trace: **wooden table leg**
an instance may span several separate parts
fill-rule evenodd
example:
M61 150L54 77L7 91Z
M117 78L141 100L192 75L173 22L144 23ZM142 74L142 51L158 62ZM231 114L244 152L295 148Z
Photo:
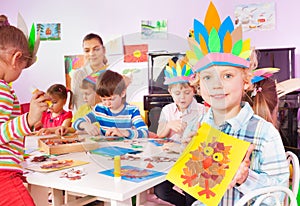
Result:
M48 197L49 189L50 188L41 186L36 185L28 184L28 189L36 205L37 206L42 206L49 205L48 201Z

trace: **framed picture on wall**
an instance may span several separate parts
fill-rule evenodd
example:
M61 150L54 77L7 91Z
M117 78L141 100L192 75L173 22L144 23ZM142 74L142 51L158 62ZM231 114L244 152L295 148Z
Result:
M65 55L64 58L65 68L66 86L66 87L70 89L71 87L71 79L70 74L72 71L82 67L84 64L84 56L82 55Z

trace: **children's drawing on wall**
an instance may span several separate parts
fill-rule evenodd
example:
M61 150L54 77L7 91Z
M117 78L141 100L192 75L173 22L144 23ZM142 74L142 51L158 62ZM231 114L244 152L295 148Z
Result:
M65 55L64 58L65 67L66 85L67 88L71 88L71 79L70 75L71 71L82 67L84 64L84 56L82 55Z
M242 25L243 31L258 30L270 30L275 29L275 4L276 3L273 2L269 3L252 4L244 5L240 5L236 6L235 11L235 22L236 26Z
M107 44L105 44L106 52L106 53L108 56L115 55L122 55L123 53L123 39L122 35L120 35L116 37L111 37Z
M167 39L167 20L142 20L141 23L141 29L142 39Z
M142 44L138 45L125 45L124 48L124 62L147 62L148 60L148 54L147 56L148 48L148 44Z
M38 25L37 23L37 30L40 31L40 40L61 40L61 24L59 23L49 23L43 24L39 23Z

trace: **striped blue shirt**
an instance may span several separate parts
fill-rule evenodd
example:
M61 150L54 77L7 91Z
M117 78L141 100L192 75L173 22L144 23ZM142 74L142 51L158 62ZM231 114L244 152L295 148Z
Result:
M121 130L127 130L130 134L128 138L130 139L135 138L141 138L148 137L148 128L142 118L139 110L137 106L131 105L125 103L123 110L118 113L111 112L109 108L101 104L97 104L94 108L92 112L88 113L85 117L79 118L74 122L73 126L76 130L80 130L79 124L83 122L88 122L92 123L97 122L101 125L100 129L102 135L105 135L107 129L113 127L117 128Z
M232 206L245 194L259 188L270 186L288 186L289 174L289 167L286 158L284 147L278 130L270 123L259 116L255 115L250 105L246 102L242 104L242 108L237 116L231 119L227 120L219 126L215 125L213 117L213 113L210 108L208 112L204 117L202 121L207 123L225 133L236 137L236 138L250 142L254 144L255 148L251 156L251 163L248 177L245 182L238 187L234 187L233 189L227 190L220 203L218 204L221 206ZM192 206L196 206L205 205L197 200ZM273 205L270 201L267 205ZM282 199L283 201L283 194Z

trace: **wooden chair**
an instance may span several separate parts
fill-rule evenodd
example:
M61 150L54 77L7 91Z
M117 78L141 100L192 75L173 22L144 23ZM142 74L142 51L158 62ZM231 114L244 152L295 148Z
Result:
M259 205L266 199L269 198L273 198L274 201L275 199L276 206L282 206L282 204L279 198L278 192L283 192L286 196L284 202L284 206L297 206L297 202L296 198L298 193L299 187L300 171L299 164L299 160L297 156L292 152L287 150L286 154L287 160L291 169L291 175L290 184L291 190L287 187L281 186L272 186L258 189L251 192L245 195L237 202L236 206L242 206L246 204L247 202L253 200L254 198L258 198L254 201L254 206Z
M24 103L20 105L21 107L21 114L23 114L27 112L29 112L30 103Z

